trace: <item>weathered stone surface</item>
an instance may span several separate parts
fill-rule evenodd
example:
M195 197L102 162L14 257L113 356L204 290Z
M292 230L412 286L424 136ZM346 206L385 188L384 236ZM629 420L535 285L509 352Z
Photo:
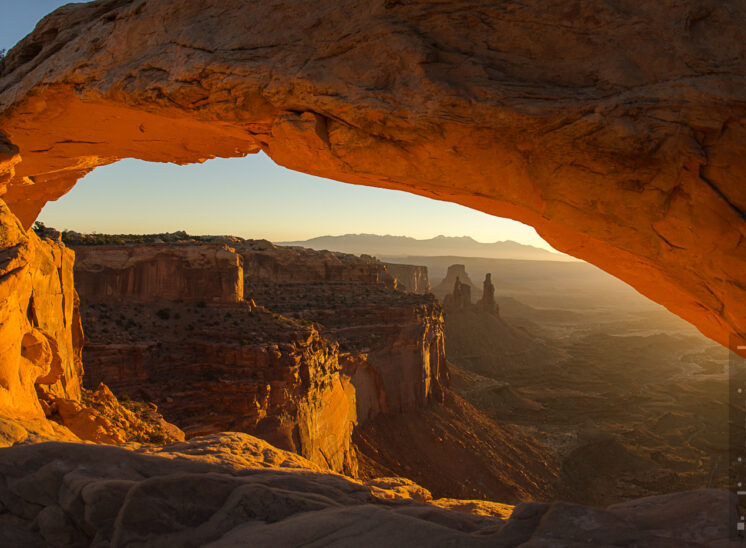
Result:
M184 245L155 244L151 245L111 246L76 246L75 285L90 300L113 299L144 300L180 300L219 302L238 302L243 300L243 278L242 259L233 249L220 244Z
M427 267L422 266L394 263L384 263L386 269L397 281L397 287L402 290L420 294L428 293L430 290Z
M447 381L441 310L432 296L398 292L382 263L370 257L275 246L268 242L226 237L206 238L160 246L158 254L138 252L138 248L153 249L151 245L90 246L76 247L83 258L75 265L89 341L84 353L88 370L87 385L93 388L103 381L117 391L156 402L167 419L182 427L189 437L235 429L260 436L283 449L294 450L322 466L356 475L357 463L351 440L353 427L382 413L402 413L441 399ZM106 282L127 277L131 272L129 260L110 261L109 257L136 257L139 271L150 272L175 259L192 256L205 247L229 243L244 264L246 295L257 303L194 303L204 294L195 286L182 295L184 303L172 302L166 306L155 291L149 303L128 284ZM197 280L215 276L211 261L192 261L190 275ZM97 279L105 262L104 283ZM309 327L316 321L323 327Z
M373 546L552 546L608 545L702 548L727 544L727 514L736 510L735 500L722 490L704 490L665 496L638 504L619 505L608 510L565 504L525 504L515 507L480 501L441 500L430 503L416 500L424 491L394 478L372 489L338 475L318 472L313 465L296 455L285 453L245 434L227 433L160 448L116 447L53 442L0 449L0 541L12 546L126 546L140 543L155 546L297 546L306 544ZM666 508L665 523L660 521L659 508Z
M356 420L355 395L347 376L343 375L337 344L323 336L314 326L304 325L247 303L169 303L165 309L162 301L153 303L121 301L117 304L90 302L82 292L83 315L90 338L83 355L87 366L86 385L93 388L103 381L118 393L154 402L167 420L179 426L190 437L230 430L248 432L264 438L282 449L296 451L320 466L354 475L358 468L350 437Z
M280 165L341 181L406 190L529 223L556 248L600 266L699 327L700 331L726 345L729 333L746 334L746 238L744 174L746 94L745 79L746 9L742 3L696 0L652 2L563 0L496 3L485 0L463 4L350 0L312 6L293 0L257 3L192 0L103 0L60 8L8 53L0 79L0 127L3 133L0 167L5 200L28 228L46 201L59 197L89 170L125 157L185 163L264 150Z
M318 251L296 247L278 247L267 242L243 241L232 244L244 259L246 277L244 283L247 296L276 312L305 321L318 322L324 327L324 335L339 341L344 368L356 390L357 418L361 423L381 413L399 413L425 405L429 401L442 399L442 391L449 381L444 357L441 308L431 295L420 295L398 291L384 264L366 255L359 257L347 254Z
M77 401L80 397L82 369L81 352L83 338L78 309L78 297L73 285L73 271L74 253L59 242L39 239L33 231L26 232L7 206L0 200L0 416L45 419L36 392L36 385L43 385L46 392Z
M437 296L443 303L447 296L452 294L458 281L462 284L468 286L469 294L476 297L481 291L474 283L469 276L463 264L453 264L448 267L446 277L437 284L433 289L433 294Z
M68 429L82 440L106 444L117 444L132 441L147 443L166 443L185 440L185 434L178 427L165 421L154 405L130 401L123 403L118 400L105 384L101 383L95 391L84 391L80 402L65 398L55 397L40 391L40 401L48 417Z

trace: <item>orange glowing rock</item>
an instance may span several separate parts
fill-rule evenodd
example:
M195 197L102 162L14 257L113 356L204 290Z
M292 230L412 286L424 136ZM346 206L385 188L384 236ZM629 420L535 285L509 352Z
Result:
M158 2L98 2L65 6L43 20L36 30L8 53L0 82L0 194L27 228L46 202L65 194L85 172L125 157L183 164L218 156L240 156L261 150L286 167L346 182L404 190L529 223L557 249L596 264L696 325L703 333L726 345L731 334L746 335L746 200L745 171L746 61L732 46L744 42L744 7L727 4L702 7L698 0L686 0L675 4L567 2L432 4L335 2L301 9L295 4L224 1L215 9L200 0L165 0Z

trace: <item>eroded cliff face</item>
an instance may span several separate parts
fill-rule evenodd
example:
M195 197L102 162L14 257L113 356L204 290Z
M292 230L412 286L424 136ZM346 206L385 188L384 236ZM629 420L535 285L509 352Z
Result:
M63 195L88 171L124 157L186 163L263 151L286 167L346 182L398 189L454 202L530 224L557 249L598 265L696 325L703 333L726 345L730 334L746 334L746 240L744 162L746 156L745 9L742 3L695 0L653 2L564 0L457 4L349 0L312 6L295 0L250 3L234 0L103 0L60 8L8 53L0 78L0 183L5 201L28 228L46 201Z
M243 300L243 274L242 261L232 248L219 244L208 244L187 246L174 252L172 247L164 244L129 246L76 246L76 287L91 300L122 299L147 301L160 299L217 302L239 302Z
M40 238L32 231L26 232L21 224L4 203L0 199L0 416L11 417L45 419L37 394L37 389L57 396L79 401L82 375L81 353L83 338L78 307L78 297L73 284L74 253L62 243Z
M387 272L391 274L396 280L400 289L420 294L428 293L430 290L427 267L422 266L394 263L384 263L386 267Z
M182 428L188 437L228 431L241 431L255 434L283 449L294 451L321 466L354 475L358 468L350 437L356 420L354 394L339 365L337 345L322 336L311 326L300 324L244 302L232 304L158 301L151 303L121 301L117 304L92 300L83 296L83 319L89 340L83 352L87 371L85 383L93 388L103 381L117 393L155 402L166 419Z
M301 248L282 248L266 242L260 244L248 240L234 245L247 265L264 265L261 269L246 268L245 289L252 299L272 310L301 320L317 322L324 326L324 333L340 342L342 360L357 392L357 419L364 422L380 413L401 413L440 399L449 379L443 346L443 320L440 306L431 295L419 295L399 290L384 264L367 256L358 257L344 253L324 252ZM295 261L302 265L317 265L311 268L300 269L302 274L290 276L285 271L294 269Z
M273 246L270 242L225 238L203 238L171 245L76 246L82 260L76 264L87 340L84 354L88 387L104 382L117 392L156 402L166 419L180 426L189 437L231 430L255 434L284 449L293 450L321 466L357 475L357 456L351 439L354 427L382 413L400 414L442 399L448 376L443 345L441 309L432 297L399 292L382 263L368 257ZM242 280L248 302L206 302L198 286L190 286L194 294L160 294L132 290L132 283L122 283L144 272L172 272L189 258L204 256L204 250L230 249L229 265L245 264ZM219 278L214 261L190 261L193 279Z

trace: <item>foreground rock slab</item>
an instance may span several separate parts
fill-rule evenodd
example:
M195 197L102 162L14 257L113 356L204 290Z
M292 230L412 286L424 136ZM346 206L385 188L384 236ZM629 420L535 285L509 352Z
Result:
M0 449L0 544L7 546L250 546L434 546L548 547L588 545L607 546L694 547L727 546L728 511L735 511L735 502L725 490L705 490L658 497L618 505L605 510L562 503L547 504L529 503L518 506L507 521L473 505L444 500L444 507L475 509L475 513L450 510L419 501L421 490L390 479L372 489L339 475L319 472L317 468L301 457L277 449L247 434L225 433L158 448L134 445L119 447L53 442Z

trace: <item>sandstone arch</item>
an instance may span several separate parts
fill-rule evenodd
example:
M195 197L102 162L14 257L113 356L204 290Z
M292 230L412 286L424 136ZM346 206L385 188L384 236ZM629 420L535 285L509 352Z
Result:
M746 5L738 0L667 0L641 3L631 0L436 1L357 0L307 2L299 0L103 0L59 8L7 54L0 82L0 195L27 228L47 201L60 197L86 172L124 157L181 163L198 162L214 156L238 156L263 150L285 167L347 182L406 190L532 224L554 247L602 267L697 326L703 333L726 345L730 335L746 335L746 76Z

